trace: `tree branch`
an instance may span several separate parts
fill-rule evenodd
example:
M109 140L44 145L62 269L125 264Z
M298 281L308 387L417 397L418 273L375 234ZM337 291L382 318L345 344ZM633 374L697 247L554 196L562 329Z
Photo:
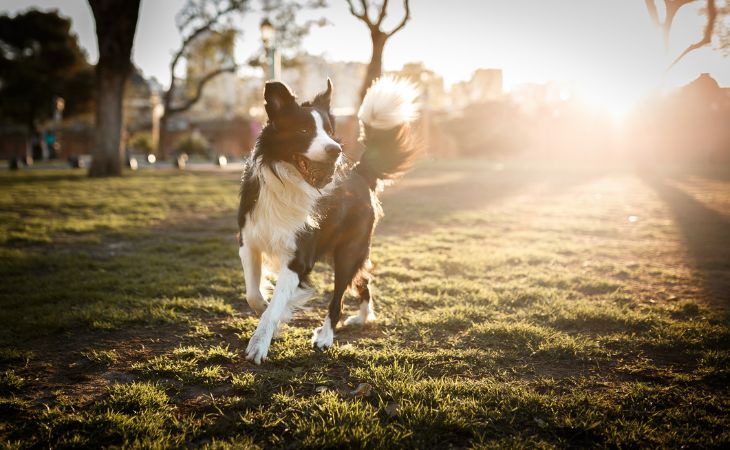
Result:
M646 7L650 17L654 23L657 27L661 27L662 25L659 19L656 5L655 0L645 0Z
M174 107L169 106L165 110L164 114L167 115L179 113L187 110L193 106L201 97L204 88L207 83L222 73L233 72L239 67L236 65L224 67L211 71L199 80L196 87L196 91L194 96L188 99L181 105Z
M170 85L164 96L164 106L169 109L172 99L172 93L174 90L174 84L176 79L175 74L176 67L180 60L184 55L189 45L197 38L206 32L210 31L218 22L222 17L242 8L241 2L231 1L226 8L220 9L216 6L215 14L208 16L204 22L198 27L191 31L189 35L184 39L179 49L174 55L170 65L171 80ZM181 33L185 27L193 21L194 13L190 18L182 22L178 28Z
M387 13L387 9L389 0L383 0L383 2L376 24L379 27L382 23L385 18Z
M181 46L175 54L170 64L170 69L171 79L169 88L165 93L164 100L165 106L168 108L172 98L172 93L174 90L174 84L176 80L175 71L178 63L185 53L190 43L196 38L212 28L214 24L209 21L206 25L197 29L184 40Z
M714 29L715 22L717 15L717 11L715 3L715 0L707 0L707 21L702 39L686 48L683 52L679 54L666 70L669 70L673 67L683 58L689 53L702 47L710 43Z
M663 36L665 47L668 50L669 42L669 37L670 33L673 23L675 17L680 8L687 4L694 2L696 0L665 0L665 5L666 13L664 22L662 26L663 30Z
M371 25L372 25L372 21L371 21L369 13L369 9L367 0L360 0L360 3L363 9L363 15L367 18L367 22Z
M409 0L404 0L404 4L405 14L403 19L397 27L390 32L385 34L389 37L401 30L406 24L407 22L410 18L410 13Z
M368 27L372 27L373 25L368 16L367 4L362 0L360 1L363 6L363 12L360 14L357 13L351 0L347 0L347 1L351 14L362 21L368 25Z

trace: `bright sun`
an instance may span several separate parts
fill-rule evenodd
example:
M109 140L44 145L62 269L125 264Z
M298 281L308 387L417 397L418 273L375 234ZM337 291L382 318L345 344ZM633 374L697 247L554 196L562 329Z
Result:
M595 108L609 114L615 123L621 124L638 104L642 98L648 95L648 91L635 89L609 89L605 87L601 88L580 89L578 93L579 98L583 99L586 103Z

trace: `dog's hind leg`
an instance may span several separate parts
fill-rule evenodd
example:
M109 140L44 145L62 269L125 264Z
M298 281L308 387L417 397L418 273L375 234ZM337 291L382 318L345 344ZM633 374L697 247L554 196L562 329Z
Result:
M373 300L369 286L371 278L370 274L367 270L371 267L369 259L366 263L366 267L361 271L356 280L353 287L360 301L358 314L349 316L343 323L344 326L357 325L363 325L368 322L371 322L376 320L373 304Z
M239 252L244 274L247 304L259 315L263 314L268 305L261 292L262 272L262 253L245 242L241 236Z
M342 309L342 302L345 291L350 286L362 267L367 258L367 253L361 254L364 249L366 253L368 248L367 243L357 242L352 242L335 249L334 254L335 284L332 298L329 307L328 313L322 326L314 330L312 338L312 345L319 349L323 349L331 346L333 342L334 334L335 329L340 320Z

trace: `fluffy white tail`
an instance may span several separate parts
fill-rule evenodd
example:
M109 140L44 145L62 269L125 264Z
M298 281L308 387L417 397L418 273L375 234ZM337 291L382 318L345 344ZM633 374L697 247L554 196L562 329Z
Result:
M416 100L419 91L411 82L387 76L379 79L368 90L359 111L358 116L361 122L361 131L360 140L366 148L355 170L368 181L371 188L376 188L380 180L392 180L409 169L415 156L420 149L411 132L410 124L418 115Z
M415 85L405 80L389 76L384 76L375 81L366 93L358 113L359 120L369 127L382 130L394 128L403 124L412 122L418 115L417 106L415 101L418 96L418 91Z

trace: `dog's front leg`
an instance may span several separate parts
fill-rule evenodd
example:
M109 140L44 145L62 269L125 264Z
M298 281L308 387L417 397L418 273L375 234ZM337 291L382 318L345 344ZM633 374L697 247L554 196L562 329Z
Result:
M268 351L272 338L285 311L289 300L297 289L300 281L298 274L291 270L286 266L280 271L271 301L261 317L258 325L248 344L246 352L246 359L253 361L258 365L266 359Z
M260 251L245 241L242 236L241 244L239 248L239 256L243 267L247 302L257 315L261 316L266 309L267 304L261 292L262 270L262 255Z

